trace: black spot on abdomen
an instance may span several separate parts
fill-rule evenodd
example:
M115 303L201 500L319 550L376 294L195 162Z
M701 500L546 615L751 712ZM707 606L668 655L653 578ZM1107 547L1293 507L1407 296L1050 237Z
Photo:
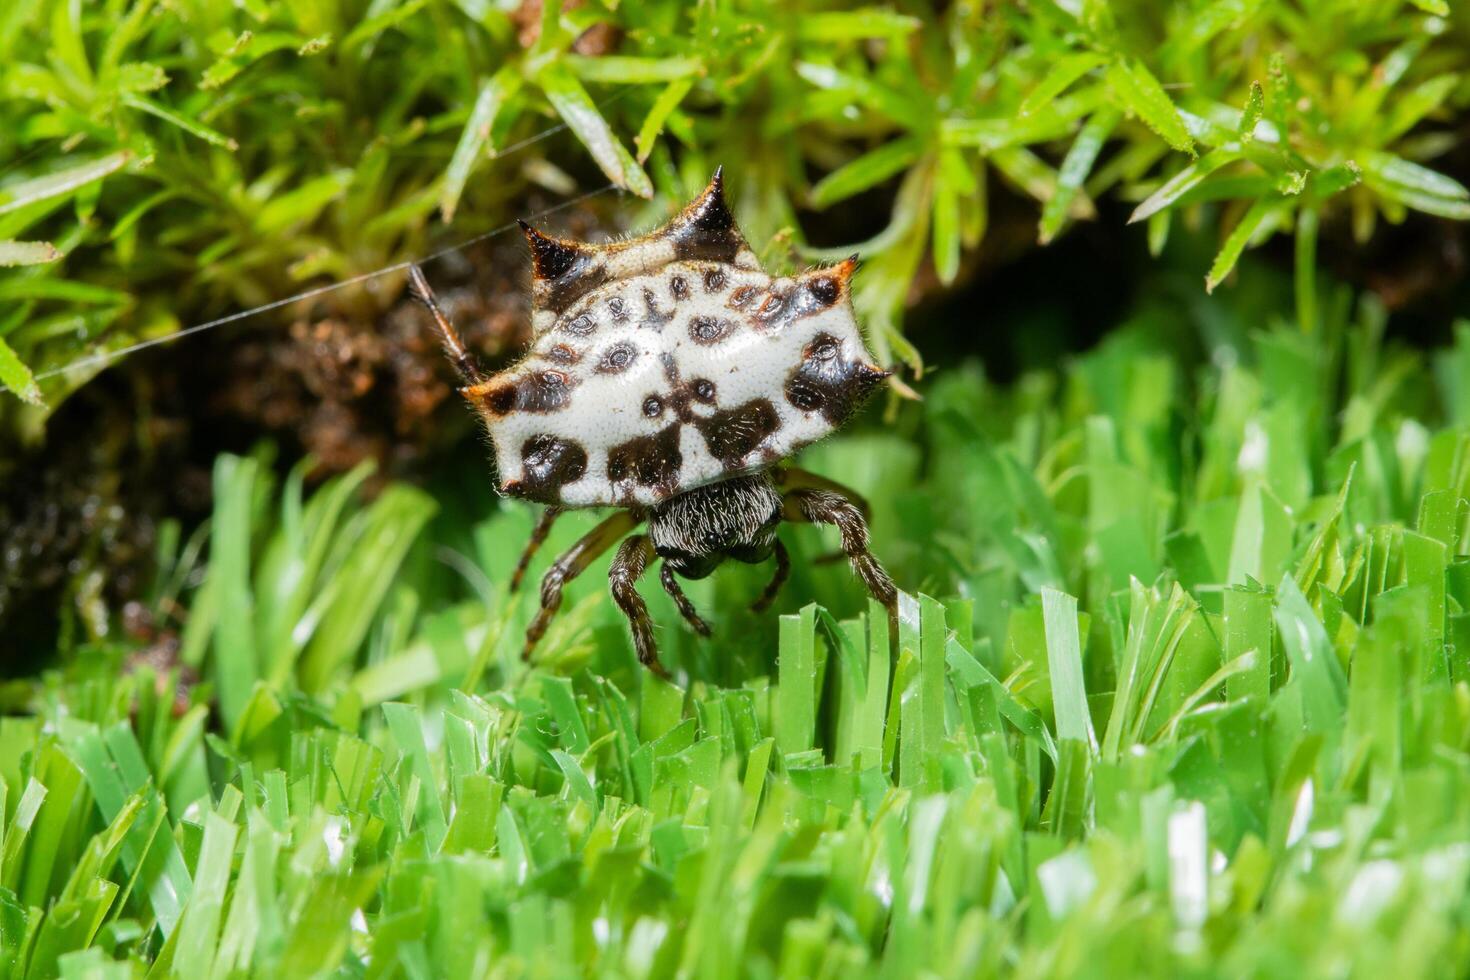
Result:
M756 450L780 427L779 416L769 399L759 398L729 409L719 411L708 417L693 420L711 454L729 469L738 467L743 459Z
M580 362L582 354L567 344L555 344L545 351L544 356L547 360L560 365L571 366Z
M637 437L612 448L608 453L607 476L614 484L630 481L639 485L671 491L676 484L683 460L679 445L680 425L674 424L650 435Z
M542 434L527 439L522 445L522 460L524 471L522 479L506 485L505 490L516 497L547 503L559 503L561 487L580 480L586 472L588 457L584 448L576 442Z
M483 408L489 415L504 416L514 412L547 413L560 410L569 403L571 390L575 383L566 373L554 370L532 371L504 382L491 382L479 396Z
M836 280L828 275L814 279L807 284L807 290L817 306L822 307L831 306L839 298L841 290Z
M731 319L699 315L690 317L688 328L689 337L696 343L703 345L715 344L725 339L733 333L737 324Z
M561 324L560 329L567 333L580 337L587 337L596 331L598 325L596 319L589 313L585 312Z
M843 356L841 344L832 336L824 333L816 336L804 349L802 362L790 374L785 385L786 399L795 407L805 412L819 411L829 424L836 426L843 424L861 404L887 373L861 361L848 359Z
M535 309L547 310L559 316L571 308L581 299L608 281L610 277L606 266L600 262L595 264L588 258L579 258L566 273L555 278L535 280L533 284L533 297Z
M596 366L596 371L605 374L614 374L621 373L629 369L637 359L638 350L633 344L626 341L621 341L610 346L603 353Z

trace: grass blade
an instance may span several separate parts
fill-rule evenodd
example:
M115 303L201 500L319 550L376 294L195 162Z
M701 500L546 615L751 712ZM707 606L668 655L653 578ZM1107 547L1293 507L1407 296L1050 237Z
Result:
M31 371L4 339L0 337L0 384L27 403L37 406L44 405L40 389Z
M49 174L0 188L0 214L5 214L33 204L71 193L96 183L126 166L132 160L132 152L124 150L102 157L65 167Z
M48 242L34 242L8 240L0 242L0 267L9 267L46 264L60 259L63 254Z
M556 111L587 148L603 171L613 183L641 197L652 197L653 189L651 182L640 166L628 153L581 84L561 64L554 62L547 65L538 76L538 81Z
M1109 86L1122 105L1132 114L1139 118L1177 151L1194 154L1194 142L1177 109L1157 79L1141 61L1128 58L1119 58L1108 65L1105 76Z
M519 75L507 66L482 82L475 102L447 168L439 202L442 220L446 223L452 222L459 201L472 170L487 147L493 153L492 131L497 116L508 100L515 95L521 84Z

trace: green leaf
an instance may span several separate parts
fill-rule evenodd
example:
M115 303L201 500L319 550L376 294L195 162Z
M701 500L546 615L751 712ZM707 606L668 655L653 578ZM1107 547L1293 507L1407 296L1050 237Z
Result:
M117 290L80 281L29 276L9 278L0 281L0 300L11 301L33 299L48 299L80 304L113 305L126 305L130 299L129 294Z
M1458 220L1470 220L1470 189L1446 175L1386 152L1370 151L1360 155L1357 161L1362 169L1364 182L1385 197L1420 211Z
M552 62L542 69L537 78L545 94L561 117L587 148L603 171L615 184L645 198L651 197L653 193L651 181L613 133L610 127L582 86L560 63Z
M218 603L218 625L213 631L213 660L220 692L220 707L227 729L232 729L240 718L261 673L254 616L255 599L250 584L251 520L259 467L256 459L222 455L216 462L213 475L214 509L211 526L211 555L208 584Z
M213 962L218 936L218 927L231 875L237 826L214 812L206 816L204 835L194 878L194 888L180 920L174 966L183 975L204 976Z
M38 406L44 405L40 390L31 371L20 359L4 339L0 337L0 384L27 403Z
M1227 663L1240 664L1245 668L1227 680L1227 696L1233 700L1256 696L1263 704L1269 696L1271 683L1271 657L1273 628L1271 595L1266 591L1236 587L1226 590L1223 601L1224 655ZM1248 656L1254 658L1248 662L1243 659Z
M327 206L342 196L352 184L355 172L344 168L320 175L284 193L274 196L254 214L254 226L260 234L276 233L314 221Z
M509 65L482 82L474 105L449 163L439 201L442 219L446 224L452 221L459 201L470 174L487 146L494 152L492 133L496 118L506 102L520 88L521 78Z
M1290 682L1301 690L1303 717L1308 731L1319 732L1332 730L1340 724L1347 691L1346 679L1323 625L1296 584L1289 572L1278 585L1275 621L1291 666Z
M1135 209L1129 218L1129 224L1144 220L1176 203L1183 196L1198 186L1216 170L1241 158L1239 147L1227 146L1212 151L1186 166L1167 181Z
M680 104L693 86L694 80L691 76L670 82L659 95L649 110L640 129L635 145L637 160L640 164L644 163L651 152L658 137L662 132L670 115Z
M1040 242L1044 245L1053 240L1063 227L1067 219L1069 210L1080 192L1102 147L1121 118L1121 112L1113 107L1104 107L1094 114L1080 132L1069 149L1058 173L1056 190L1045 203L1040 226Z
M1058 186L1058 175L1047 163L1034 153L1022 147L1012 146L994 151L989 158L994 167L1025 193L1042 202L1048 201L1056 195ZM1095 216L1094 204L1084 194L1073 195L1068 211L1069 216L1075 218L1090 218Z
M1142 62L1131 59L1118 59L1109 64L1105 74L1108 84L1123 107L1141 120L1176 150L1194 155L1194 143L1177 109L1159 82Z
M1042 79L1022 102L1018 110L1018 115L1027 116L1050 104L1069 87L1084 75L1106 63L1106 58L1093 52L1082 52L1063 56L1055 61Z
M1357 160L1369 182L1377 186L1387 185L1411 191L1417 194L1440 197L1450 200L1470 200L1470 190L1449 176L1391 154L1379 151L1368 151L1358 156Z
M876 38L886 38L898 41L922 27L923 23L919 18L903 14L885 7L871 6L847 11L822 11L805 13L796 20L796 35L799 40L811 42L837 42Z
M816 717L815 606L806 606L799 615L780 616L779 675L776 697L777 721L775 732L778 748L783 756L811 749Z
M1385 143L1396 139L1406 133L1432 112L1438 109L1460 84L1461 75L1447 73L1430 79L1418 85L1394 102L1389 112L1389 119L1383 129L1381 138Z
M645 84L662 83L695 76L703 73L704 67L699 59L680 57L655 58L632 56L608 55L594 57L567 55L560 61L580 80L617 84Z
M179 113L141 95L135 94L125 94L121 100L124 104L159 118L213 145L233 151L238 149L238 143L233 139L195 120Z
M1264 222L1283 206L1278 200L1263 199L1254 202L1227 236L1206 277L1206 292L1212 292L1232 271L1245 247L1249 244Z
M120 92L141 93L155 91L168 83L169 77L161 66L148 62L133 62L119 66L116 85Z
M43 176L0 187L0 214L4 214L35 203L71 193L93 184L125 167L133 159L130 151L125 150L70 166Z
M1447 0L1410 0L1413 5L1421 10L1436 16L1443 17L1449 17L1452 12Z
M0 241L0 267L10 267L43 264L53 262L61 258L63 254L48 242L7 241Z
M811 207L824 208L862 192L907 169L920 155L922 146L916 137L902 137L891 141L843 165L820 180L812 189L809 196Z
M1255 129L1263 117L1265 109L1265 99L1263 87L1259 81L1252 81L1246 105L1242 111L1240 123L1237 132L1242 143L1255 139Z
M949 161L959 154L952 148L946 147L941 151L946 158L935 174L932 213L932 245L936 275L947 285L953 283L958 273L962 243L960 222L961 192L954 173L957 166ZM961 160L957 167L964 167Z
M1097 742L1087 705L1077 613L1077 599L1050 588L1043 588L1041 592L1048 663L1052 687L1058 742L1077 741L1095 750Z
M200 80L200 88L204 90L216 89L228 83L250 66L276 52L284 50L299 50L306 39L301 35L289 32L271 32L256 34L246 30L228 50L204 71Z
M357 24L343 39L341 43L342 48L350 49L359 45L394 27L404 23L414 16L427 5L428 0L407 0L403 3L392 7L374 16L371 16Z
M394 741L423 788L420 798L420 809L430 848L436 850L443 843L448 831L444 803L437 788L441 783L435 776L424 738L422 714L418 706L400 703L386 703L382 708Z
M391 588L393 572L400 566L424 525L436 510L434 500L419 490L401 485L390 488L371 505L361 519L360 534L340 557L341 565L325 591L316 600L317 611L308 614L319 623L302 658L300 670L301 685L308 691L319 691L363 644Z
M1313 172L1308 181L1312 195L1318 201L1325 200L1362 182L1362 171L1353 161Z

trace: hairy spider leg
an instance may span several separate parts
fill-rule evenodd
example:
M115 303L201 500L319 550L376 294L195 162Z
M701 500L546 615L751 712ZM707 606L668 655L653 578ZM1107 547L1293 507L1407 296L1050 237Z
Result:
M799 467L782 466L772 474L774 484L783 492L797 490L821 490L838 495L857 507L864 522L872 522L871 508L868 502L862 495L838 482ZM841 549L815 557L811 564L822 565L840 561L847 557Z
M433 318L439 331L444 348L460 375L467 385L479 384L488 378L475 356L466 349L458 332L443 311L421 270L417 265L410 265L409 270L410 290L414 297L426 308Z
M517 592L522 582L530 562L544 543L553 525L564 511L556 507L547 507L540 515L522 552L510 580L509 591L512 595Z
M639 662L659 676L667 678L668 674L659 661L651 622L645 602L636 590L636 582L645 570L654 550L648 536L640 534L626 539L620 547L609 569L610 589L615 602L628 620Z
M771 580L762 593L751 606L752 612L759 613L768 608L775 599L789 577L790 569L790 560L789 555L783 543L778 539L774 541L773 554L776 564L775 572Z
M680 613L689 625L700 635L706 637L711 635L711 629L698 613L677 581L672 566L663 562L660 569L660 580L663 587L674 601Z
M869 534L867 524L858 507L843 494L821 489L799 489L788 492L783 499L783 514L788 521L800 521L835 526L839 530L842 549L853 569L873 596L893 613L897 607L897 590L892 580L869 549Z
M773 482L781 492L801 490L820 490L837 495L856 507L865 523L872 520L871 508L867 500L859 493L834 480L795 466L782 466L771 472Z
M608 517L558 558L542 579L540 602L540 609L527 630L523 658L528 660L561 604L564 586L582 572L605 551L640 523L640 518L627 511L620 511Z

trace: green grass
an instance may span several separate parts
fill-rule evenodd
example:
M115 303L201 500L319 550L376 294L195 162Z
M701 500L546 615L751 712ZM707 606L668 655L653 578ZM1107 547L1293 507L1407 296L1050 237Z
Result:
M713 640L697 642L656 587L645 587L676 686L638 669L599 567L579 582L531 668L516 655L533 597L505 595L506 576L533 516L526 507L494 505L476 468L428 492L398 485L365 502L358 472L304 493L299 468L278 487L269 455L218 460L214 518L192 541L165 532L153 608L186 607L180 656L205 678L180 716L145 671L119 671L128 644L82 647L44 677L6 690L26 711L0 720L0 970L15 976L791 976L1459 976L1470 950L1470 563L1465 529L1470 482L1470 324L1432 358L1384 344L1382 310L1334 294L1317 331L1262 317L1244 295L1206 301L1155 282L1150 302L1093 352L996 389L972 365L942 373L883 427L847 433L807 454L808 465L864 489L874 502L876 546L906 589L895 638L846 570L809 561L831 544L810 527L790 531L797 572L778 619L743 613L766 570L728 569L690 589L717 624ZM579 515L556 530L549 553L589 526Z

